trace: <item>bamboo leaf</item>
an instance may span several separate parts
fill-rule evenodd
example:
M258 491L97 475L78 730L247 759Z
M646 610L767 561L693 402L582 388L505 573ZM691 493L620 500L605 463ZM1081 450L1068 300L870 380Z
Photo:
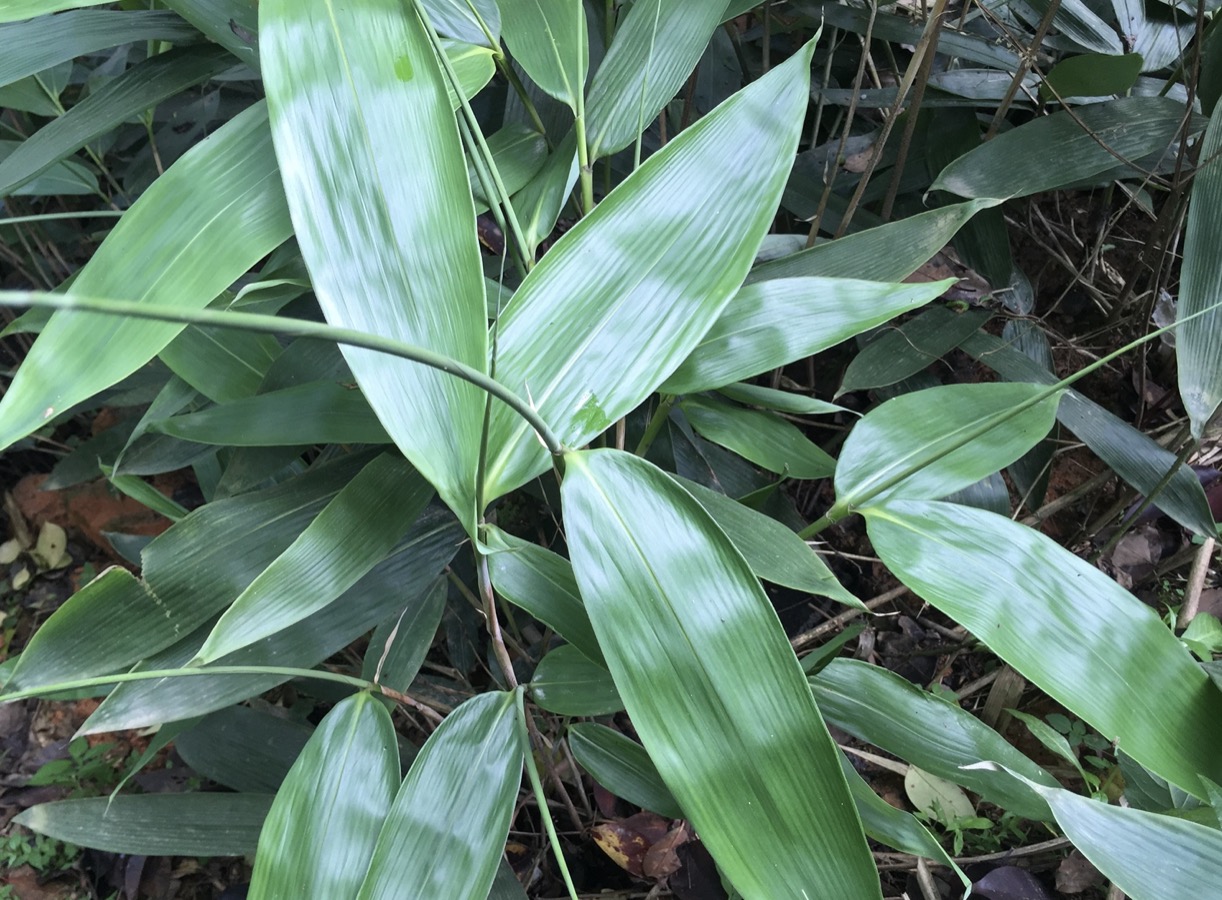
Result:
M45 171L89 142L118 126L125 120L218 74L235 64L231 55L215 47L190 46L157 55L131 68L34 133L0 163L0 196L5 196Z
M0 7L0 21L10 22L0 26L0 45L6 49L0 61L0 87L63 62L122 44L139 41L190 42L198 38L198 33L174 13L148 10L123 11L83 9L14 22L6 9ZM24 10L26 0L18 6Z
M1201 439L1206 425L1222 403L1222 305L1222 272L1215 238L1222 225L1222 131L1222 115L1211 118L1199 151L1201 163L1194 177L1186 231L1177 315L1182 319L1214 306L1213 311L1179 325L1176 331L1176 349L1180 394L1190 418L1193 437Z
M991 316L988 310L971 310L958 314L940 305L924 311L897 328L887 328L853 357L835 394L837 398L848 392L890 386L928 368L982 327Z
M815 884L827 897L880 897L877 877L832 744L774 611L745 562L699 505L653 465L629 454L608 450L568 454L562 491L570 550L583 598L617 686L651 759L728 879L744 896L798 896Z
M421 4L433 25L440 33L463 42L495 48L500 35L500 12L496 0L421 0Z
M334 601L383 559L406 533L432 496L431 487L403 460L384 454L374 459L335 495L297 539L238 596L216 625L198 655L197 662L209 663L300 621Z
M600 716L613 714L623 710L624 706L608 670L602 665L593 661L573 645L563 645L547 653L540 662L531 678L530 687L531 696L544 710L566 716Z
M147 427L150 432L168 435L184 440L223 446L246 447L289 446L322 443L347 444L383 444L391 441L361 392L333 380L323 380L260 394L181 415L153 420Z
M213 781L240 792L275 794L314 730L313 726L245 706L232 706L203 717L198 723L177 735L174 740L175 750L194 771Z
M225 48L238 59L256 71L259 69L258 48L258 5L250 0L161 0L164 6L175 11L210 40Z
M216 662L220 665L311 667L336 653L387 618L409 612L425 601L426 593L456 552L462 536L452 516L439 508L429 508L390 555L335 602L282 631ZM83 734L138 728L205 714L255 696L286 681L283 675L200 675L124 684L114 689L81 729ZM197 654L212 627L210 622L176 644L144 659L137 669L155 670L185 667Z
M538 619L595 662L603 663L603 657L582 602L569 561L550 550L512 536L493 526L487 526L485 533L491 579L498 594Z
M515 730L516 713L513 694L490 692L473 697L449 715L421 749L399 791L384 824L369 869L357 896L358 900L388 900L405 897L444 897L456 900L486 900L502 855L521 778L522 752Z
M843 447L836 471L837 504L854 508L876 498L903 497L918 499L942 498L971 485L1021 457L1047 435L1055 421L1060 391L1033 403L1046 388L1040 385L983 383L940 386L895 397L868 413L853 429ZM1014 415L1011 411L1025 403L1033 404Z
M261 57L276 149L299 241L317 297L329 323L393 337L449 356L480 370L488 366L484 291L470 188L444 77L418 16L396 0L369 0L355 5L264 0L260 8ZM343 352L369 403L404 454L434 486L470 532L476 516L475 485L485 396L470 384L423 366L354 348Z
M61 11L100 5L110 0L3 0L0 4L0 22L7 22L18 21Z
M160 352L160 357L173 372L206 397L217 402L235 400L255 394L271 365L281 352L279 342L271 335L195 326L189 326Z
M277 793L259 839L250 891L255 898L336 898L352 896L359 887L400 778L398 746L390 716L382 702L363 691L344 700L331 710L314 732Z
M370 640L362 665L362 677L395 690L408 691L432 645L445 610L449 583L440 578L421 596L420 601L410 606L398 615L382 622Z
M1216 886L1222 882L1222 831L1178 817L1114 806L1079 796L1067 790L1032 784L1032 789L1042 794L1053 810L1057 823L1083 855L1132 900L1162 900L1169 897L1204 897L1216 892Z
M591 162L622 149L634 141L679 90L703 54L726 9L725 0L642 0L630 8L617 27L614 38L593 78L586 107ZM735 146L727 141L726 148Z
M985 759L1000 762L1039 785L1056 786L1055 779L971 713L920 688L905 679L879 666L844 658L834 660L809 681L816 700L828 721L855 737L934 774L961 785L996 804L1023 817L1047 822L1051 814L1046 804L1025 785L1003 772L964 768Z
M1065 392L1057 414L1061 423L1068 428L1122 478L1144 494L1151 494L1161 485L1156 504L1176 521L1199 534L1213 536L1217 531L1207 498L1195 472L1177 460L1175 455L1149 437L1072 389ZM1053 384L1057 377L1001 339L978 332L963 343L963 349L1009 380ZM1170 481L1163 486L1164 475L1175 468Z
M584 5L576 0L500 0L503 37L517 61L536 84L549 95L566 104L576 113L579 109L589 63L588 39Z
M15 817L13 821L41 834L69 843L111 852L136 855L237 856L252 853L273 798L265 794L198 793L154 793L150 794L63 800L34 806Z
M291 234L291 226L277 174L263 103L242 112L171 166L126 212L72 284L72 291L87 296L134 299L152 306L200 309ZM72 406L138 370L182 330L181 324L57 311L42 331L0 402L0 449L7 447Z
M992 139L954 161L941 172L930 189L949 191L964 197L1014 198L1059 188L1112 170L1120 159L1133 160L1155 153L1166 152L1182 124L1183 104L1169 98L1136 96L1074 109L1073 113L1061 111L1036 119ZM1058 165L1047 165L1049 152L1055 152ZM1137 176L1137 169L1127 174Z
M708 440L732 451L769 471L800 479L815 479L831 475L835 468L836 461L811 441L793 424L771 413L739 407L711 397L685 397L680 405L695 431Z
M748 284L769 279L808 277L839 278L860 278L863 273L869 273L874 281L895 282L909 276L945 246L971 217L981 210L997 205L998 200L984 199L946 206L833 240L820 243L810 248L755 267L747 277Z
M819 352L937 298L951 286L950 282L923 284L885 284L845 279L805 278L780 278L749 284L739 290L726 309L679 368L662 384L661 391L673 394L698 392L717 388L771 370Z
M1103 574L1041 534L995 514L935 501L894 500L864 511L872 544L889 568L917 594L963 625L1016 670L1152 771L1198 797L1206 796L1201 777L1217 780L1222 773L1222 761L1215 750L1222 739L1222 692L1208 689L1206 675L1154 611Z
M669 818L683 818L683 812L663 781L647 752L642 746L621 733L606 726L594 723L576 723L569 726L568 739L574 758L597 782L614 794L634 804Z
M618 187L550 250L523 282L502 315L498 337L497 380L530 399L566 446L581 446L639 404L687 355L738 287L773 216L792 157L806 103L811 45L679 135ZM549 458L520 418L495 403L491 417L486 500L501 496L547 468ZM707 225L729 201L734 205L734 216L720 216L718 229Z

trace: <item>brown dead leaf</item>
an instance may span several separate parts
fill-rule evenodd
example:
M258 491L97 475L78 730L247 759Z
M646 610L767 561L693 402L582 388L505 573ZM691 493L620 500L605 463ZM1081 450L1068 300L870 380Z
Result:
M1104 876L1076 849L1061 861L1056 872L1056 889L1062 893L1071 894L1081 893L1104 881Z
M657 879L668 877L678 871L683 866L677 850L691 838L690 830L686 823L681 822L648 849L643 859L643 872L646 877Z
M597 824L592 830L593 840L613 862L633 875L642 876L644 857L649 845L641 834L624 826L620 821Z

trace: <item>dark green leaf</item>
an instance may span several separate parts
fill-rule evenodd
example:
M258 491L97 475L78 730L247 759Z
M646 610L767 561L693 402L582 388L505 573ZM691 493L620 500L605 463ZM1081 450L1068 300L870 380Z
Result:
M594 716L607 715L621 711L624 707L610 674L605 667L593 661L573 645L563 645L551 651L541 660L532 677L530 684L531 696L542 708L559 715L572 716Z
M704 438L729 449L769 471L799 479L815 479L831 475L837 465L833 459L804 435L795 425L771 413L739 407L710 397L686 397L680 404L692 427Z
M641 745L619 732L605 726L593 723L576 723L569 726L568 735L569 745L577 762L603 787L624 800L668 818L677 819L683 817L683 812L659 775L647 752Z

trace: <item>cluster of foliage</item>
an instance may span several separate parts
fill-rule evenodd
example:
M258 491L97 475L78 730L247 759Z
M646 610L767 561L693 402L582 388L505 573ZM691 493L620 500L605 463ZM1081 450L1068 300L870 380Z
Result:
M1222 692L1155 610L1040 532L1011 519L1013 499L1038 507L1057 420L1187 530L1217 536L1208 500L1186 460L1222 399L1222 272L1217 253L1222 43L1175 3L974 3L949 22L943 0L927 14L822 1L762 4L721 0L170 0L112 3L0 0L0 88L22 138L0 144L1 239L58 227L81 211L45 212L51 197L97 196L119 214L79 272L0 293L3 304L31 307L8 332L39 332L0 403L0 447L28 446L89 405L129 410L119 427L81 444L52 475L59 485L100 474L175 522L156 539L114 538L141 573L111 567L74 594L3 668L3 700L87 694L105 696L83 734L159 726L151 753L172 741L192 768L231 790L66 799L21 814L27 827L77 844L136 854L255 854L251 897L523 897L502 854L514 817L532 817L550 835L556 871L576 897L549 811L564 782L538 774L562 743L584 771L626 801L691 824L731 888L743 897L882 897L868 838L963 873L920 820L881 801L835 746L827 724L1020 817L1059 829L1129 897L1207 896L1222 884ZM1132 346L1058 380L1006 233L1005 203L1068 186L1111 189L1158 213L1165 243L1187 207L1175 350L1191 435L1177 456L1070 388ZM1120 806L1075 792L969 712L873 663L835 657L841 642L798 659L761 581L862 608L807 540L857 516L889 573L1099 734L1142 790ZM897 320L848 366L818 375L837 394L875 390L864 416L759 378ZM902 282L953 239L960 256L997 288L1001 307L959 309L937 304L954 281ZM246 703L290 681L332 706L316 727ZM957 347L997 374L987 383L941 383L926 365ZM142 477L191 466L204 501L189 512ZM777 483L828 480L830 504L807 523ZM835 459L794 423L831 414L848 430ZM897 83L864 88L865 48L891 55ZM1079 766L1065 735L1033 719L1032 733ZM941 810L930 819L961 835L974 821ZM768 232L782 222L815 221L810 236ZM448 665L424 666L441 630Z

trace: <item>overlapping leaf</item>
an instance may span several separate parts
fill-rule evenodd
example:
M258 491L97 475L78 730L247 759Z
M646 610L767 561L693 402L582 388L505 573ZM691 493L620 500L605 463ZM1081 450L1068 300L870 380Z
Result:
M563 492L570 549L583 598L617 686L651 759L730 881L747 897L799 896L815 884L826 897L879 897L877 877L832 744L776 615L744 560L694 500L648 462L614 450L567 454Z
M516 60L539 87L575 111L580 107L589 61L585 9L582 3L571 0L505 0L501 4L503 36Z
M526 278L501 317L496 375L499 381L531 400L566 445L580 446L640 403L687 356L738 287L771 220L791 162L806 106L811 45L674 139L615 190L558 242ZM486 500L508 492L548 467L547 455L524 423L498 403L492 409Z
M874 549L894 573L917 594L966 627L1001 658L1147 768L1198 797L1206 796L1202 776L1217 781L1222 775L1222 758L1215 752L1222 738L1222 692L1210 689L1206 675L1155 612L1096 569L1041 534L995 514L937 501L894 500L864 511Z
M262 102L239 114L205 141L190 150L161 176L124 215L72 284L73 290L85 296L132 299L151 305L200 309L292 233ZM0 448L6 447L77 403L139 369L183 329L183 325L59 311L46 325L0 402Z
M487 364L484 294L471 195L456 126L446 92L446 82L419 18L397 0L370 0L349 4L265 0L260 7L261 56L276 148L298 238L320 304L330 324L361 329L419 345L483 370ZM409 362L349 347L344 353L361 388L391 437L471 531L476 519L475 480L485 397L468 383Z
M255 898L318 898L322 900L353 896L361 883L400 780L398 746L389 713L379 700L363 691L341 702L329 712L311 737L277 793L261 833L250 890Z

